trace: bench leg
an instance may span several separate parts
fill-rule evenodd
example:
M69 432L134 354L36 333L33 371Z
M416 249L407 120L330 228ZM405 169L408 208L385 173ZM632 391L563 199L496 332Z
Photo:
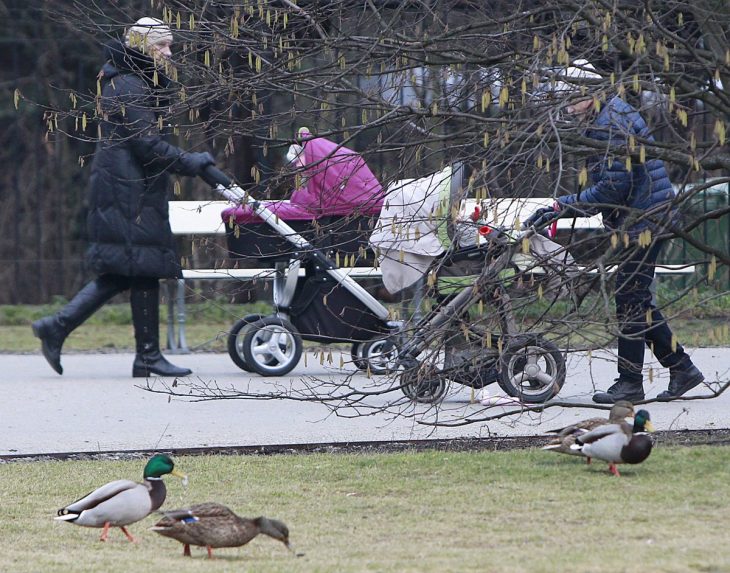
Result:
M181 354L191 352L187 345L185 327L186 319L185 296L185 279L178 279L175 281L171 280L167 282L168 313L167 320L167 347L169 352L173 354ZM176 288L173 294L173 284Z
M177 343L175 333L175 297L172 286L173 284L173 280L167 280L165 282L167 301L167 310L168 308L167 317L167 348L171 353L175 353L177 350Z
M190 353L190 350L187 344L186 337L186 319L185 296L185 279L177 279L177 304L178 310L177 314L178 332L178 344L177 353Z

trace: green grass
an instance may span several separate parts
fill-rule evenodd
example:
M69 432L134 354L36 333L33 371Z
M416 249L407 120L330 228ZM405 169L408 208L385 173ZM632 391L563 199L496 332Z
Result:
M660 306L667 306L665 313L679 340L688 346L730 346L730 294L718 292L710 288L694 289L686 292L661 286L658 293ZM253 313L268 314L272 312L271 303L235 304L213 300L187 305L186 333L188 345L195 350L225 353L227 332L240 317ZM64 351L132 351L134 346L129 304L108 304L103 307L80 328L73 332L64 345ZM32 334L30 327L32 321L58 310L65 302L60 299L48 305L0 305L0 352L39 352L39 344ZM603 323L603 306L593 296L586 299L581 307L584 314L564 324L550 324L549 335L563 345L570 334L570 347L603 346L616 343L614 335L607 332ZM560 301L549 306L546 301L536 301L525 307L515 302L515 315L522 331L530 330L532 323L545 313L548 320L561 319L569 308L568 302ZM161 306L161 342L166 340L167 305ZM401 306L395 303L392 308L399 312ZM590 324L589 319L599 323Z
M600 461L587 467L581 460L534 450L462 453L437 451L392 454L184 457L175 461L191 478L186 491L176 478L168 478L167 508L208 500L223 502L245 516L264 515L284 520L291 529L291 540L304 557L295 558L277 542L264 537L243 548L217 550L217 561L208 562L202 549L193 549L193 559L183 558L181 545L146 530L155 522L152 516L130 527L141 543L132 545L115 529L108 544L98 543L99 531L53 521L56 509L110 479L139 477L144 461L89 461L0 464L0 501L4 514L0 524L0 570L18 572L226 572L335 572L358 571L439 573L444 571L515 572L669 572L730 570L730 547L726 541L730 499L727 476L730 447L657 447L644 465L622 468L623 478L612 477Z
M239 318L251 313L268 314L272 312L270 304L260 303L241 305L209 302L187 305L186 335L190 347L213 352L225 352L227 332ZM103 307L85 323L71 334L64 344L64 351L130 351L134 349L134 337L131 322L131 314L128 304L108 304ZM33 321L57 310L62 305L61 301L50 305L0 305L0 351L21 353L39 351L39 341L33 336L30 325ZM161 304L160 323L160 340L165 344L167 333L167 307Z

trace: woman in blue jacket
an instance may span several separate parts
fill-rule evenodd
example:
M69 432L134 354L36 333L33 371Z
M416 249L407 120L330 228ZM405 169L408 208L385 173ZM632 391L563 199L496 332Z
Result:
M669 388L656 396L660 400L669 400L679 397L702 382L704 378L676 339L661 312L655 307L650 287L654 279L655 264L663 242L655 237L676 221L677 215L674 192L662 160L650 158L643 163L635 160L629 168L624 160L613 155L613 150L627 146L632 136L636 142L654 140L641 114L618 96L613 97L600 110L596 109L592 95L570 104L566 109L569 114L587 123L586 136L605 143L605 148L587 161L592 185L579 193L558 198L554 207L537 210L525 224L539 227L559 216L576 217L591 216L601 212L606 230L629 236L629 246L625 248L624 258L616 274L615 301L620 333L618 340L618 377L608 389L593 396L594 402L608 404L621 400L637 401L645 399L642 374L645 343L663 366L670 369ZM582 78L599 78L588 62L576 62L576 67L569 68L567 76ZM648 229L652 237L649 246L639 246L638 236Z

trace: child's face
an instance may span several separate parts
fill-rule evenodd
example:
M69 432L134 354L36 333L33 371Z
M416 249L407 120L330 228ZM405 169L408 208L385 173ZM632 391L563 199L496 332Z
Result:
M566 113L580 117L583 117L593 106L593 98L586 98L571 104L566 107Z

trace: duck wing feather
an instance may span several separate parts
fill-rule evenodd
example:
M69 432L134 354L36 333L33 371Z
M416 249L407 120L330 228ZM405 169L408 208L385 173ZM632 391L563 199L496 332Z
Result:
M608 423L607 418L594 417L560 428L550 430L546 433L555 434L559 437L565 437L577 433L591 430L600 425Z
M58 511L59 516L71 513L78 514L85 510L93 508L126 490L132 489L140 485L136 482L129 480L117 480L108 483L94 490L63 508Z
M623 426L629 426L625 424L607 423L599 426L589 431L578 436L576 439L578 443L586 445L615 434L621 434L626 435L626 428ZM629 442L627 438L625 442ZM629 428L629 434L630 432L630 426Z
M155 525L162 527L170 526L177 522L194 522L206 518L216 518L220 519L229 518L237 515L224 505L213 502L205 502L207 503L196 504L186 508L167 510L161 512L163 516Z

